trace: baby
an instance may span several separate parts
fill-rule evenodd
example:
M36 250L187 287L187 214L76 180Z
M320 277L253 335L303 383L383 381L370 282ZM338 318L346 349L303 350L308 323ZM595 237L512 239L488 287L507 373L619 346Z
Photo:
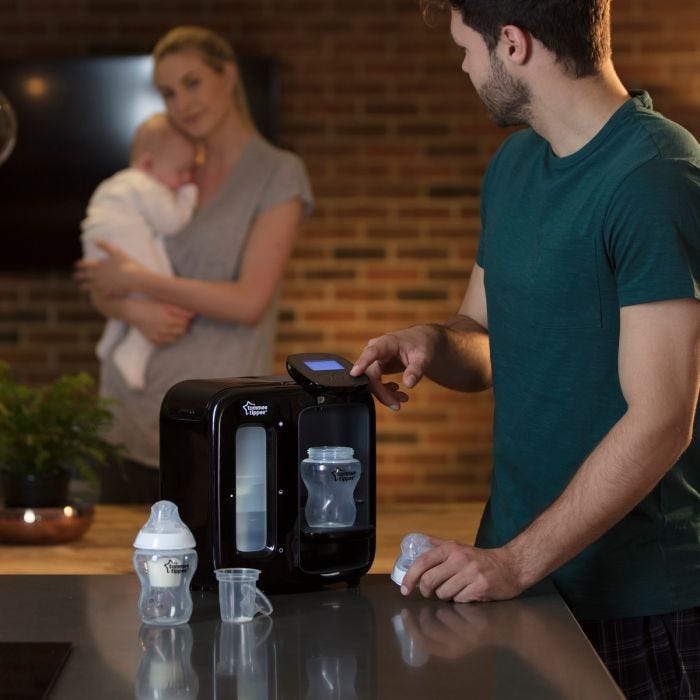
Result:
M84 258L103 258L106 254L96 245L96 241L107 241L116 244L139 263L157 272L173 275L173 271L165 248L163 237L177 233L191 218L197 199L197 190L191 179L197 153L195 144L174 129L164 114L155 114L141 124L134 135L129 167L116 173L98 186L88 204L86 217L81 223ZM113 361L129 386L135 389L143 389L147 364L155 347L141 332L119 320L109 319L96 348L97 356L104 359L113 351Z

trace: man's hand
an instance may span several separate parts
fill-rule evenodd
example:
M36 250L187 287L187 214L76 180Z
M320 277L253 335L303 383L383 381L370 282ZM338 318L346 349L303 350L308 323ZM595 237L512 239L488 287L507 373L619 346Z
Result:
M406 388L413 388L421 379L434 356L436 347L439 341L439 332L436 326L420 325L371 339L356 361L350 372L351 376L357 376L365 372L369 378L371 390L380 401L394 410L399 410L400 404L408 400L408 395L398 389L398 384L394 382L382 383L382 374L403 372L402 381Z
M526 587L520 583L517 562L506 547L494 549L483 549L454 542L430 538L436 546L419 557L407 571L401 589L402 594L409 595L416 586L424 597L435 596L443 601L466 602L502 600L517 597Z

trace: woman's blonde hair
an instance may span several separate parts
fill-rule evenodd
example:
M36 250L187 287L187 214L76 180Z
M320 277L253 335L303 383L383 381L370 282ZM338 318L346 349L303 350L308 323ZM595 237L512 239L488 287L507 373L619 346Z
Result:
M222 73L227 62L238 66L235 54L229 42L217 33L203 27L195 26L179 26L170 30L158 41L153 50L152 55L155 64L169 54L177 53L188 50L196 50L201 56L204 62L217 73ZM233 97L235 107L239 115L246 125L252 129L257 130L252 118L239 70L239 77Z

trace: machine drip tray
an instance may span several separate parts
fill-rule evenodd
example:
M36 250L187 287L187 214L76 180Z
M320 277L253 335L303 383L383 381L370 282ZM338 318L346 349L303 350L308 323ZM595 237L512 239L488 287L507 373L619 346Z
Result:
M328 572L357 570L361 573L368 569L373 555L374 549L375 527L354 526L347 528L309 528L301 530L300 545L300 567L302 571L309 573L323 574Z

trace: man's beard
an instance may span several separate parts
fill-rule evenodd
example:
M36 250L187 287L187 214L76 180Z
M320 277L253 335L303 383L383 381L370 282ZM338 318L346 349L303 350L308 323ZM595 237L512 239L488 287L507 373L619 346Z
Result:
M494 124L500 127L516 126L530 123L531 113L530 101L531 97L528 87L521 81L509 75L500 59L492 52L491 59L491 73L488 79L477 91L482 101L486 107Z

